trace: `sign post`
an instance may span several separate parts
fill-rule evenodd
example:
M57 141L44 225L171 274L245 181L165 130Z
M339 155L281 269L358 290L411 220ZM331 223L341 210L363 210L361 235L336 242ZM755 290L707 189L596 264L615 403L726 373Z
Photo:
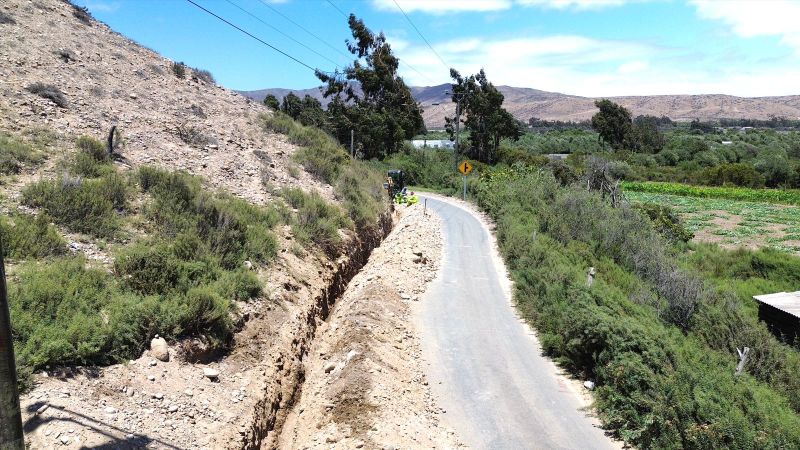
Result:
M473 169L472 165L469 161L465 160L458 165L458 170L462 173L463 177L463 198L466 202L467 182L467 177Z

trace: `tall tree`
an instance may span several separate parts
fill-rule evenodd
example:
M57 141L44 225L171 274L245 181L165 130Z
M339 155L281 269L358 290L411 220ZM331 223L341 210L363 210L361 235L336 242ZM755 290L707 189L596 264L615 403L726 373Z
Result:
M281 106L281 111L294 119L298 119L303 108L302 101L297 95L290 91L283 99Z
M625 108L607 99L595 101L595 106L599 108L599 112L592 117L592 128L599 133L599 139L607 143L614 149L621 149L630 144L632 125L631 113Z
M404 80L398 75L399 60L395 57L383 33L374 34L361 20L351 13L348 20L352 38L347 40L347 48L356 58L352 65L344 69L344 80L338 75L317 71L316 76L327 85L323 96L333 98L328 108L329 130L342 142L348 142L351 128L355 130L355 140L361 145L365 158L384 157L399 150L404 140L409 139L425 130L421 107L417 104ZM332 114L344 114L347 120L332 117Z
M652 116L646 116L640 115L634 119L631 131L631 141L636 152L657 153L664 147L666 141L664 136L658 128L658 124L659 118Z
M319 100L307 94L303 98L301 104L301 110L297 119L304 125L309 126L314 126L320 128L325 128L326 115Z
M276 111L280 110L280 104L276 96L272 94L267 94L263 100L263 104L274 111Z
M504 138L518 140L522 133L519 123L509 112L502 107L504 97L491 82L489 82L483 69L478 73L465 78L456 69L451 69L450 74L454 82L452 86L452 101L461 104L462 121L465 129L470 133L466 154L475 159L483 162L492 163L496 161L496 155L500 142ZM451 139L455 137L455 118L446 117L446 130L450 133Z

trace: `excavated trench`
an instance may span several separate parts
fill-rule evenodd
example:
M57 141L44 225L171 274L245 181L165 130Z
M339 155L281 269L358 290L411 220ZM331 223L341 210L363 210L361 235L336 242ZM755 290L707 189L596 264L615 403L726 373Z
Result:
M262 396L256 403L252 421L241 442L243 449L277 448L277 439L288 414L301 392L305 376L303 362L314 340L318 326L326 320L332 307L344 293L350 281L366 264L372 252L390 233L394 224L393 214L388 211L380 216L377 226L360 230L349 244L345 253L349 256L338 264L324 289L315 297L297 325L291 342L269 355L271 362L271 381L267 383Z

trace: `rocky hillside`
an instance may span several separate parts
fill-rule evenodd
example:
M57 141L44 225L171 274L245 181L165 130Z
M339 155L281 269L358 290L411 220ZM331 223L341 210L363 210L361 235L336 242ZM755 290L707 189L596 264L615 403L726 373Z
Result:
M262 180L282 185L314 186L324 190L324 186L303 172L296 179L286 172L294 165L289 158L294 149L282 135L266 134L258 124L258 115L266 112L264 108L235 92L215 85L213 81L187 67L183 79L176 75L171 61L115 32L103 24L90 19L81 21L70 4L58 0L37 1L7 0L0 5L0 11L7 18L0 28L0 129L14 133L23 133L43 127L67 139L86 134L103 140L115 124L125 144L120 152L130 165L152 164L171 169L184 169L193 174L202 175L211 183L245 199L261 203L270 197ZM62 105L29 91L36 82L63 94Z
M712 95L667 95L611 97L611 100L628 107L634 115L644 115L667 116L674 120L737 118L768 119L770 115L781 116L793 119L800 118L800 95L791 96L750 98L716 94ZM504 106L518 119L525 122L532 117L550 120L578 121L590 119L596 111L593 98L583 97L519 87L497 86L505 97ZM451 88L448 83L436 86L411 88L414 98L423 105L426 124L430 128L441 128L444 124L444 116L453 114L454 108L444 92ZM259 102L269 93L281 98L291 90L284 89L267 89L241 93ZM323 100L319 88L294 91L299 96L307 94Z

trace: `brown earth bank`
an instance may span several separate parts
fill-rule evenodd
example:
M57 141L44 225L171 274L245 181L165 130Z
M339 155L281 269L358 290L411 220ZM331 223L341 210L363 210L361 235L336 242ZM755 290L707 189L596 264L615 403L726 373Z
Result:
M366 448L371 449L437 449L463 447L455 433L441 424L443 411L432 396L424 371L418 332L412 318L412 305L420 301L428 283L436 277L442 256L440 219L418 204L410 207L401 206L402 215L395 229L379 248L375 250L363 270L354 278L334 309L329 320L321 326L306 363L305 381L299 398L292 409L277 442L280 449L306 449L315 448L338 449Z

